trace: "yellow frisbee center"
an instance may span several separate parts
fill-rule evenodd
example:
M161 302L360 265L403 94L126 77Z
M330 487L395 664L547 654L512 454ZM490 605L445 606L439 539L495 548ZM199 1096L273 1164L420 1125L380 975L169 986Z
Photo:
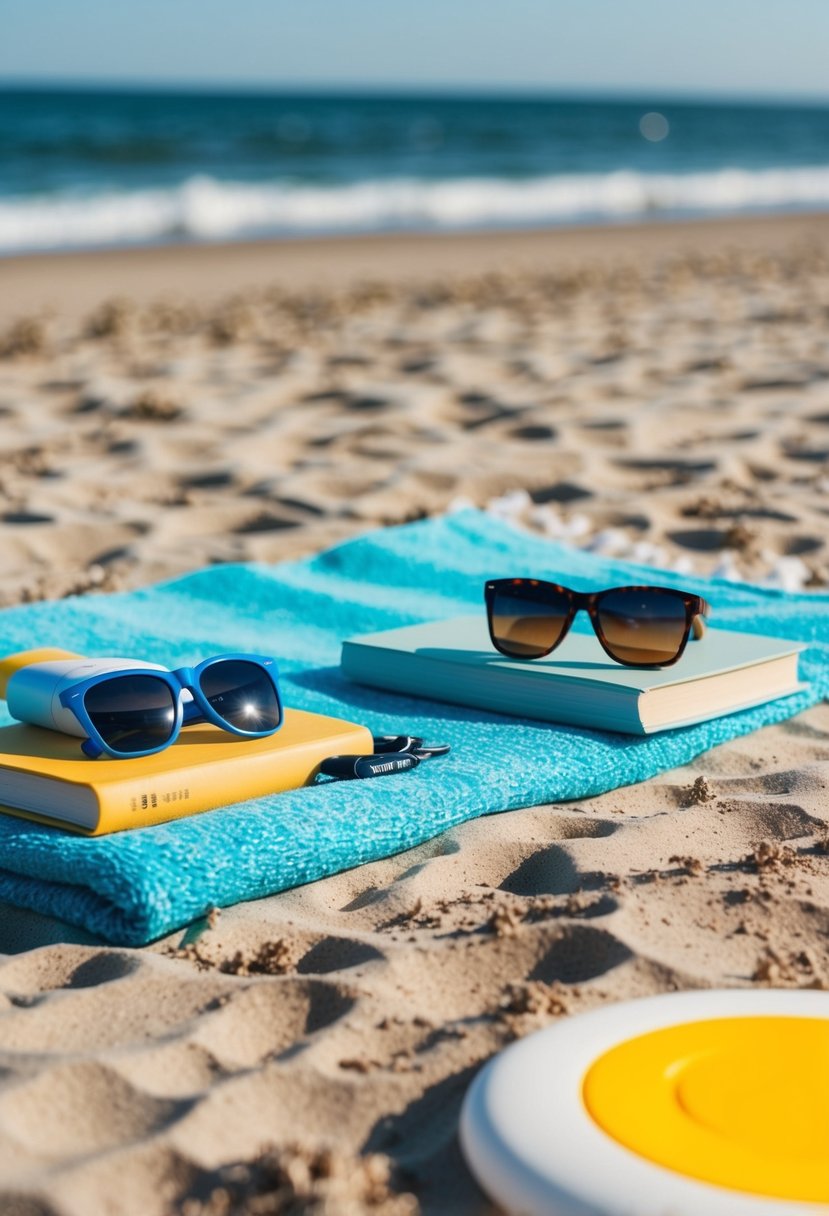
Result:
M613 1139L641 1157L686 1176L731 1189L790 1200L829 1203L829 1019L757 1016L713 1019L672 1026L622 1042L595 1060L583 1079L583 1101L592 1119Z

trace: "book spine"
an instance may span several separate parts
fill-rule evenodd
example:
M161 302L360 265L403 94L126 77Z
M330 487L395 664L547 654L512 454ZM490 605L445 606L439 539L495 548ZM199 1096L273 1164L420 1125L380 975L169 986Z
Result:
M148 826L306 785L312 780L322 760L333 754L360 753L372 750L370 733L364 728L355 728L353 732L334 739L310 741L285 753L262 752L179 769L125 780L108 782L97 787L99 814L97 826L89 835L99 835L132 828Z

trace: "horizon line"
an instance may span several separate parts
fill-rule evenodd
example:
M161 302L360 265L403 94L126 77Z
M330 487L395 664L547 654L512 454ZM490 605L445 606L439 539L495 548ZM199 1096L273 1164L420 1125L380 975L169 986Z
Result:
M199 96L256 97L349 97L439 100L572 101L665 102L671 104L733 104L755 107L782 105L829 108L829 94L710 89L706 90L671 88L667 86L583 86L452 84L436 82L420 83L371 83L344 81L289 83L228 81L214 82L137 78L98 78L17 76L0 74L0 91L103 93L177 94Z

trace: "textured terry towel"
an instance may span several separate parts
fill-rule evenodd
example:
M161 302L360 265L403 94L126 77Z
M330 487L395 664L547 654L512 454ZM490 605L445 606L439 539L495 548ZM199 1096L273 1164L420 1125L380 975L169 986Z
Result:
M461 822L492 811L594 795L686 762L709 746L790 716L829 693L829 595L797 595L681 576L596 557L534 537L477 512L464 513L371 533L310 559L278 565L219 566L139 591L18 607L0 613L0 653L50 643L88 654L129 654L176 667L222 651L253 651L278 656L286 704L363 721L376 732L409 731L452 743L452 755L399 776L301 789L154 827L90 840L0 814L0 899L69 921L120 945L144 944L218 907L259 897L409 848ZM807 641L800 668L810 687L790 698L704 724L643 738L558 727L386 694L348 684L338 673L340 643L344 636L483 609L482 580L511 573L534 574L587 590L631 581L689 585L712 601L717 625Z

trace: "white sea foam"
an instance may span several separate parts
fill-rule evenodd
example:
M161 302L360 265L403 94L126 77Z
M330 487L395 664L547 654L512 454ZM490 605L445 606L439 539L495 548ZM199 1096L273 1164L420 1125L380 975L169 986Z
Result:
M153 242L169 239L226 240L259 234L298 234L318 232L353 232L388 229L460 229L481 227L630 219L661 213L741 212L755 209L822 208L829 205L829 166L755 170L725 169L714 172L651 176L631 171L596 174L543 176L530 179L460 178L443 180L385 179L335 186L235 183L198 176L175 188L92 194L9 198L0 201L0 252Z

